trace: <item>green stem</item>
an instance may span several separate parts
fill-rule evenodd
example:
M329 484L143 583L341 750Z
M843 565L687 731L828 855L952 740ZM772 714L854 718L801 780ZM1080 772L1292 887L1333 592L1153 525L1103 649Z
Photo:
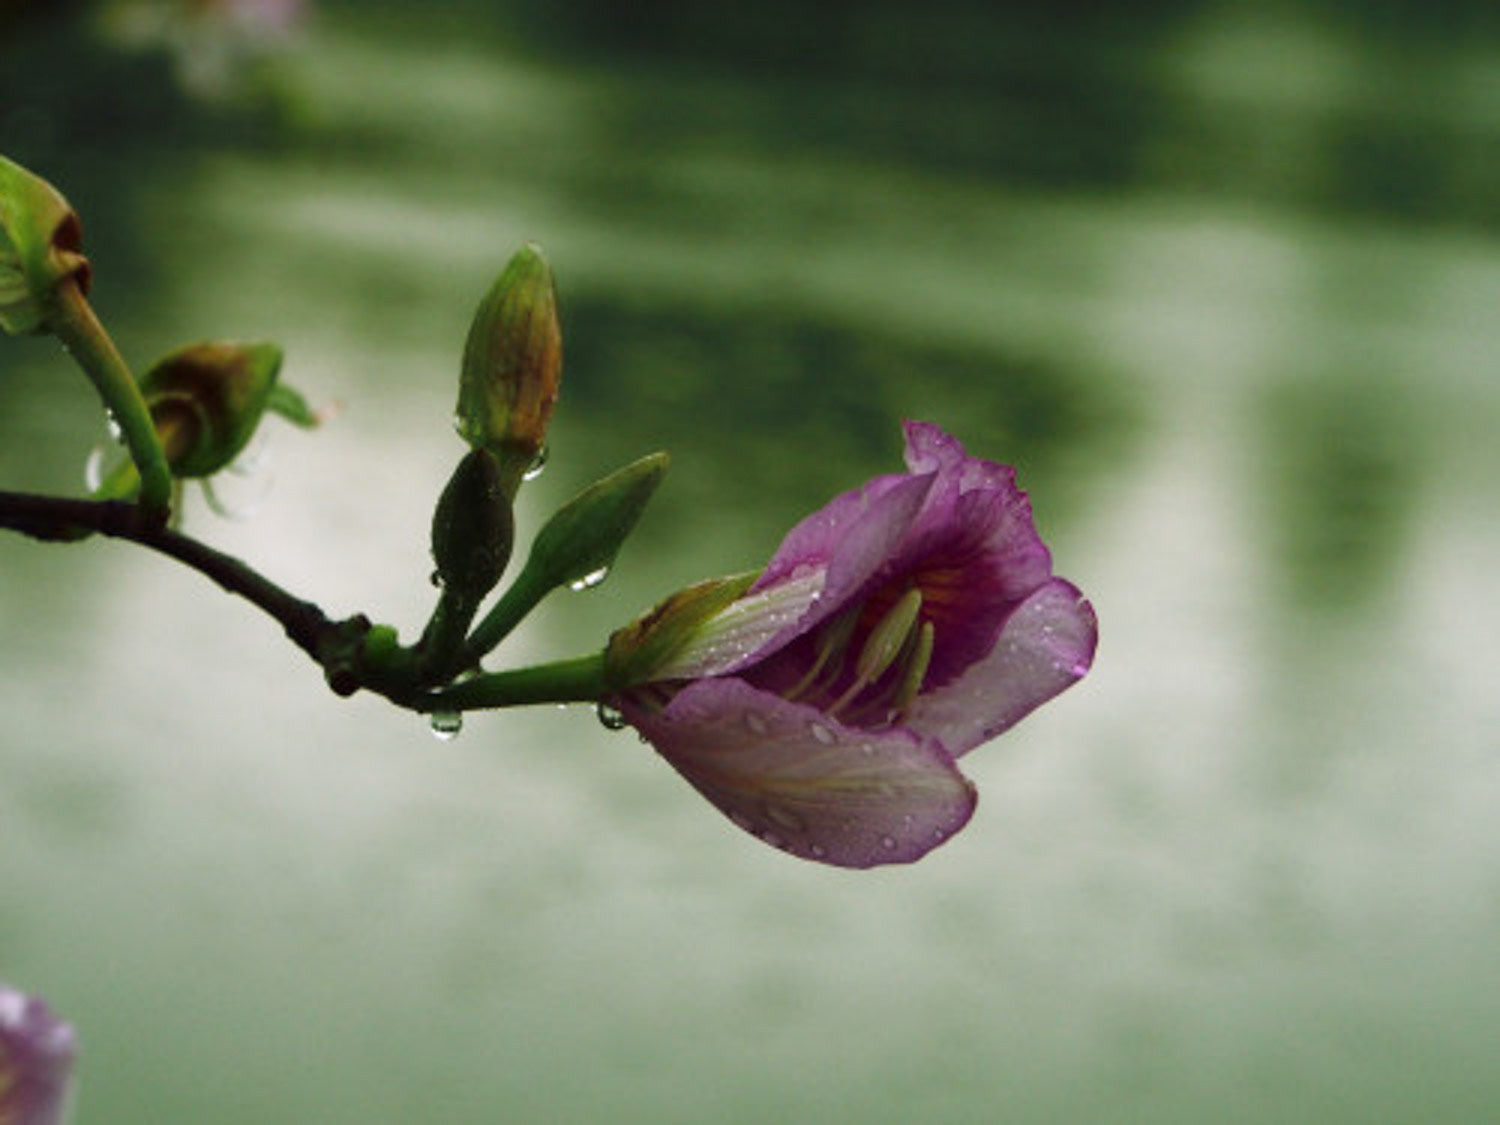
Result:
M531 565L529 560L516 580L504 593L470 635L462 651L461 667L475 664L498 645L557 584L541 577Z
M157 431L135 378L76 283L71 277L59 284L53 292L53 307L47 324L91 380L119 429L141 477L140 504L153 514L164 517L170 506L172 477Z
M446 681L465 666L464 637L479 605L476 600L449 587L444 587L431 617L424 631L421 643L421 658L424 677L434 683Z
M596 702L609 695L611 690L605 676L604 654L600 652L586 656L478 676L410 702L413 709L426 712L459 711L549 703Z

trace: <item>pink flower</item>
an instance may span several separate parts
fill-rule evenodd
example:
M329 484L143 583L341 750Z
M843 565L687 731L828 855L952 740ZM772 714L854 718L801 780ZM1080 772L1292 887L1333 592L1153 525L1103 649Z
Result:
M53 1016L45 1003L0 984L0 1125L56 1125L63 1121L76 1048L73 1029Z
M672 620L673 600L616 637L611 655L633 686L613 701L623 715L697 790L741 827L774 846L808 859L850 868L914 861L961 829L973 813L976 795L955 759L1006 729L1086 674L1095 651L1097 619L1076 587L1052 575L1050 553L1035 531L1029 503L1010 467L967 456L959 442L931 424L911 422L905 426L907 473L882 476L835 499L791 529L769 564L742 596L688 625ZM649 648L650 660L630 665Z

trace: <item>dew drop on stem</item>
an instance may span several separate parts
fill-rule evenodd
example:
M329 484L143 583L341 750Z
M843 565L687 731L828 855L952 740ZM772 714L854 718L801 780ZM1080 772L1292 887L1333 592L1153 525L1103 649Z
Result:
M609 567L605 566L592 571L578 579L569 583L569 589L576 592L580 592L592 589L598 586L605 580L609 573Z
M452 741L461 732L463 725L463 716L461 712L455 711L436 711L431 714L429 721L430 728L434 737L440 741Z
M522 475L522 481L532 481L538 478L545 469L548 458L548 446L542 445Z
M596 714L601 725L611 731L617 731L622 729L628 724L624 716L617 708L605 703L599 703L596 707Z

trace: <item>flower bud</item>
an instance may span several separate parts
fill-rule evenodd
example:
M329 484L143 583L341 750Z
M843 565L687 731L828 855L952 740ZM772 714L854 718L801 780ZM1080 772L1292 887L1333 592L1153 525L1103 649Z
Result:
M499 581L511 556L514 538L514 522L511 502L501 487L499 465L488 449L474 448L460 462L444 490L435 509L431 534L432 551L440 580L445 588L477 604Z
M90 265L81 252L81 222L65 198L46 181L0 155L0 328L12 335L47 331L48 300L55 287L71 277L85 294L90 282Z
M543 456L546 431L558 394L562 366L561 337L552 272L539 248L529 243L515 254L478 307L465 346L457 411L458 432L471 446L488 448L498 459L506 493L513 497L526 470Z
M206 477L222 469L245 448L267 408L282 414L301 426L315 425L317 420L297 393L276 385L282 359L281 348L271 344L200 343L180 348L159 361L142 379L142 390L175 477Z
M557 511L537 534L525 565L530 579L550 588L565 584L594 585L608 569L669 467L668 454L660 452L641 458L588 487Z

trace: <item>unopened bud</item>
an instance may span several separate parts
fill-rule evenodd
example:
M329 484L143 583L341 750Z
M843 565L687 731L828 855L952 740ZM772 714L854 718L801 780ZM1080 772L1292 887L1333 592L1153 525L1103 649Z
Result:
M537 534L525 565L530 579L550 589L565 584L592 585L607 571L669 467L668 454L661 451L642 458L589 486L557 511Z
M457 411L459 433L472 447L489 449L498 460L507 494L513 497L526 471L544 455L546 431L559 393L562 362L561 336L553 275L538 246L528 244L515 254L478 307L465 346Z
M511 554L514 538L512 503L501 488L499 468L494 456L483 448L475 448L463 457L445 488L435 509L431 534L432 551L442 586L476 603L492 589L503 574Z
M282 360L282 350L273 344L199 343L178 349L156 363L142 380L142 390L174 477L204 477L219 471L232 461L249 442L267 408L283 414L303 426L317 423L299 395L276 385Z
M54 288L72 278L82 292L87 293L91 267L81 252L81 222L65 198L46 181L0 155L0 328L11 335L47 331L48 303Z

